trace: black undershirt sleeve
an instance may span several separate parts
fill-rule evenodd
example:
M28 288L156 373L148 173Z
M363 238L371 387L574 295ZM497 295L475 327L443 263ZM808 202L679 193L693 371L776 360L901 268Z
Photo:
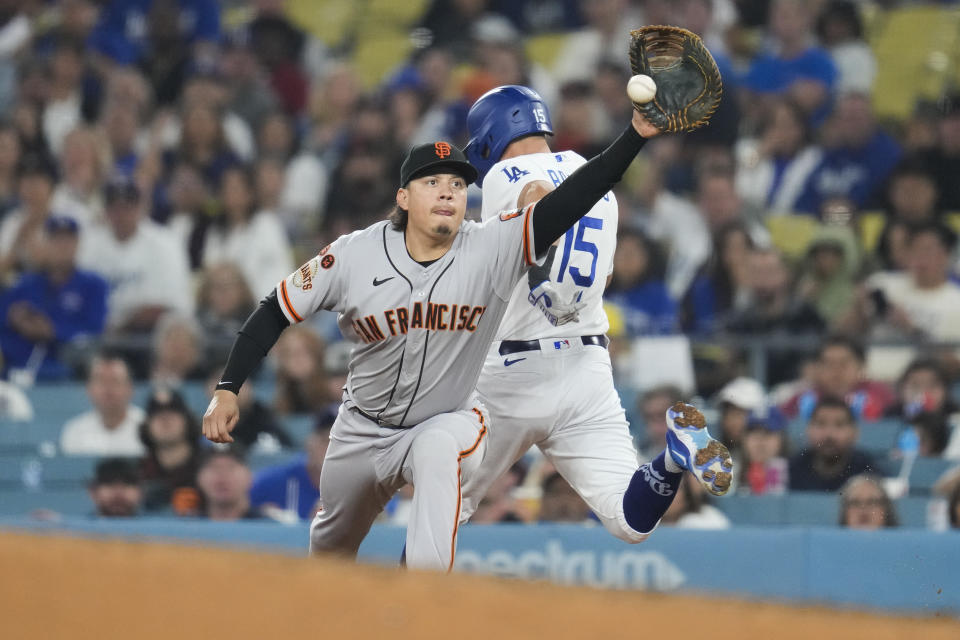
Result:
M216 388L238 393L243 383L257 367L278 339L285 328L290 324L280 307L275 290L262 300L258 307L248 318L240 330L229 354L224 372Z
M606 149L575 171L554 190L542 198L534 208L532 216L536 256L542 256L549 247L583 216L587 214L600 199L618 183L629 166L646 141L631 125Z

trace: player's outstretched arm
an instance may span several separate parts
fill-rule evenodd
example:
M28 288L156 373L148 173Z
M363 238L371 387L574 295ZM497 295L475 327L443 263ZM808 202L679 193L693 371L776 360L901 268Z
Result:
M635 110L632 123L608 148L579 168L553 191L545 195L537 204L532 214L536 253L539 257L580 218L588 213L599 200L619 181L648 138L660 132Z
M230 433L236 425L239 415L237 396L243 383L262 361L289 323L280 308L275 291L262 301L258 307L248 318L240 330L231 349L223 374L203 419L203 435L213 442L224 443L233 441Z

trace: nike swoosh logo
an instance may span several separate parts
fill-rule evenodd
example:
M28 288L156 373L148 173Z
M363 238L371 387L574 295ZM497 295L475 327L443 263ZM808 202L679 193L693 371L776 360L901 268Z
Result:
M373 280L373 286L376 287L381 285L395 278L396 277L390 277L380 280L379 280L375 277Z
M504 365L506 366L510 366L516 363L527 359L523 357L521 358L517 358L512 360L508 359L504 359Z

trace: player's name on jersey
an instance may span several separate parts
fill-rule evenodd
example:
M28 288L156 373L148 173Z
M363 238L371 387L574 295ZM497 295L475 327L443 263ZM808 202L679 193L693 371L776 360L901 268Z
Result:
M391 336L404 335L410 330L420 329L438 331L461 331L474 332L487 307L479 306L427 302L425 309L421 302L415 302L412 308L400 307L384 311L381 326L376 313L351 321L358 336L366 343L370 343L384 340Z

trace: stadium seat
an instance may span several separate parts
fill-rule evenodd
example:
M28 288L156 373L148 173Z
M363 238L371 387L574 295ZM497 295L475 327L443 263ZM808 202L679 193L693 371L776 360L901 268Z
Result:
M772 496L733 495L715 500L711 504L725 513L734 525L755 526L781 526L785 525L826 526L836 526L839 520L840 499L838 494L813 492L793 492L785 494ZM926 528L928 498L922 497L905 497L894 502L901 526L915 528Z
M766 225L770 233L773 244L786 256L792 259L797 259L804 255L810 242L816 233L819 224L816 218L804 215L787 215L785 216L771 216L766 219Z
M11 490L0 491L0 515L27 515L38 509L48 509L66 516L80 516L92 514L94 508L86 488L72 489L52 490L37 492L21 490Z
M94 469L99 458L82 456L60 456L45 458L34 456L23 456L16 458L4 458L0 465L0 488L6 489L53 488L84 488L93 476Z
M896 446L898 436L905 426L901 420L897 419L885 419L873 423L861 422L858 446L865 449L888 451L892 449Z
M313 430L316 420L315 416L309 415L292 415L284 418L282 422L282 426L295 442L298 448L302 447L307 437Z
M919 457L915 460L909 477L909 482L911 493L923 495L929 495L932 489L941 476L948 470L958 465L957 461L938 458Z
M911 5L892 9L878 22L871 38L871 45L877 59L884 61L879 66L873 93L873 105L879 118L902 120L910 116L918 98L936 99L951 79L951 70L956 68L958 35L960 31L960 12L957 8L932 5ZM903 43L912 43L907 48Z

